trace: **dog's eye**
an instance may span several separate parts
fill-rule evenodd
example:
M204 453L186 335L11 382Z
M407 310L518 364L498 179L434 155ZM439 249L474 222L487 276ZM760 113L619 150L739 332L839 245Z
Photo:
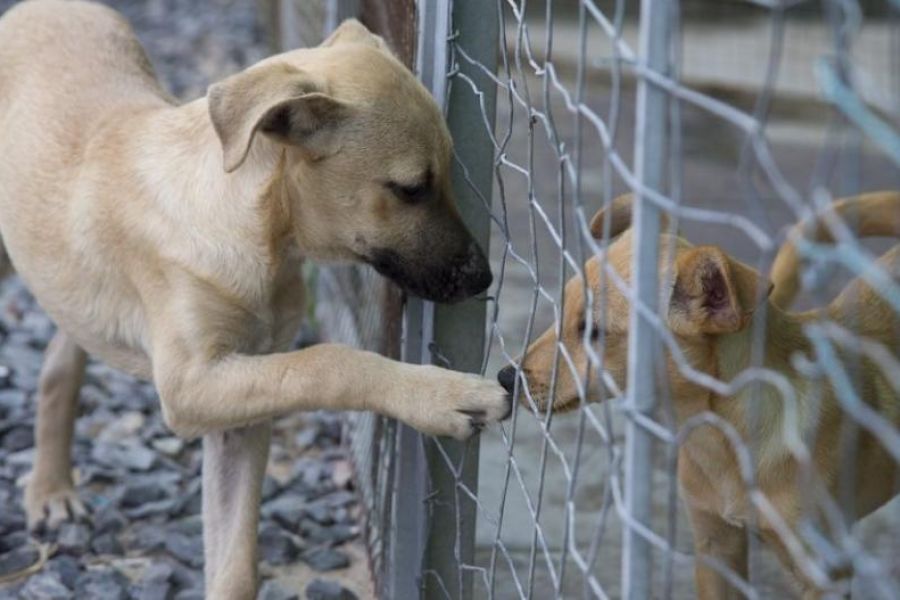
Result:
M590 336L591 341L597 341L600 336L600 329L597 325L593 324L592 325ZM584 336L583 335L587 326L586 321L582 319L579 323L578 328L578 332L580 336Z
M430 197L432 188L431 181L431 174L429 171L420 183L410 185L392 181L387 183L386 186L391 192L401 200L407 203L414 204L422 202L426 200Z

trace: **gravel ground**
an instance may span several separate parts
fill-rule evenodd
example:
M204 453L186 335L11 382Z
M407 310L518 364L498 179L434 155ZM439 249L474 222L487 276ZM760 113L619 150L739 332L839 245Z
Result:
M37 573L0 586L0 598L52 599L79 598L162 600L202 598L203 566L200 512L200 442L175 439L162 422L154 388L95 362L89 365L81 396L81 414L77 422L74 456L79 493L92 510L91 522L64 524L58 532L30 538L21 506L22 485L33 456L34 395L43 352L55 328L15 277L0 285L0 578L38 562L41 547L50 551L48 560ZM287 417L276 423L259 530L264 582L259 596L270 600L296 598L304 588L307 598L351 598L368 595L363 553L358 537L360 517L346 456L340 444L341 422L337 415L318 413ZM128 17L167 86L176 95L187 100L202 95L208 84L264 57L269 52L266 37L256 22L257 6L253 0L133 0L109 3ZM0 0L0 14L15 2ZM300 340L313 341L315 336L307 330Z

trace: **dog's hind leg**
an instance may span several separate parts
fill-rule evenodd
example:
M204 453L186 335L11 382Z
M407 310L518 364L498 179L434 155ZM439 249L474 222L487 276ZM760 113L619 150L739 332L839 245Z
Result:
M86 353L62 331L58 331L49 344L39 379L37 417L35 423L35 441L36 449L33 468L25 491L25 507L29 527L33 529L42 526L54 528L67 519L78 519L86 517L87 513L74 488L71 469L71 449L78 394L83 378L87 357Z
M271 433L270 422L209 434L203 437L203 461L202 502L205 557L206 597L212 600L242 600L255 598L257 586L257 531L262 483L267 462Z

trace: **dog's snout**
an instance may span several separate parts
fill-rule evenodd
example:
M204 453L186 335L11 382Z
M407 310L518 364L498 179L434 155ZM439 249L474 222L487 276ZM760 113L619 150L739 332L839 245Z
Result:
M513 393L515 384L516 374L516 367L513 365L509 365L500 370L497 375L497 379L501 386L503 386L509 393Z

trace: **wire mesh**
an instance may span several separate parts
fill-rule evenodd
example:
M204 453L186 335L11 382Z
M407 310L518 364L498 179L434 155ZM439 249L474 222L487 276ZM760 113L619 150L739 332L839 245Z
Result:
M653 2L671 39L662 46L669 69L652 60L637 35L649 13L627 2L499 0L479 4L500 22L499 68L479 63L457 35L450 35L449 87L479 100L482 111L465 116L484 125L494 150L492 197L482 194L484 215L492 222L491 255L496 281L489 307L490 337L483 371L490 377L507 364L516 365L516 394L520 407L509 422L482 435L478 490L464 482L459 462L444 456L456 479L456 502L476 507L476 557L457 566L474 579L473 597L693 598L699 593L693 572L698 563L717 584L749 598L790 597L813 588L879 598L899 596L896 532L900 531L900 507L893 501L856 526L863 480L883 477L893 489L898 446L898 266L876 260L895 240L868 243L855 234L863 215L826 218L830 244L796 240L802 271L801 308L826 307L851 277L863 277L870 287L844 311L824 310L780 321L783 311L764 301L745 325L738 367L700 359L691 336L673 331L670 310L677 271L675 233L694 244L715 246L766 276L793 226L821 212L836 198L878 189L900 190L898 7L888 2ZM637 193L637 205L662 214L661 235L649 226L616 238L609 224L595 238L590 227L593 213L627 190ZM682 499L678 472L709 440L727 470L709 474L701 498ZM629 235L662 273L659 289L634 287L638 267L612 247ZM665 98L649 123L638 99L642 90ZM865 444L884 449L878 467L852 460ZM649 440L647 461L634 463L634 434ZM457 597L440 580L429 597ZM786 348L782 328L798 324L793 345ZM459 153L456 160L463 173L480 167ZM717 531L696 510L698 501L711 499L706 508ZM466 74L471 66L488 78L491 89ZM497 93L496 114L483 99L487 91ZM629 498L627 481L645 484ZM733 541L746 560L722 548ZM647 336L634 352L637 328ZM622 549L628 538L644 552ZM778 554L790 557L788 570L779 565ZM633 511L643 500L647 515ZM659 263L651 242L659 239Z

